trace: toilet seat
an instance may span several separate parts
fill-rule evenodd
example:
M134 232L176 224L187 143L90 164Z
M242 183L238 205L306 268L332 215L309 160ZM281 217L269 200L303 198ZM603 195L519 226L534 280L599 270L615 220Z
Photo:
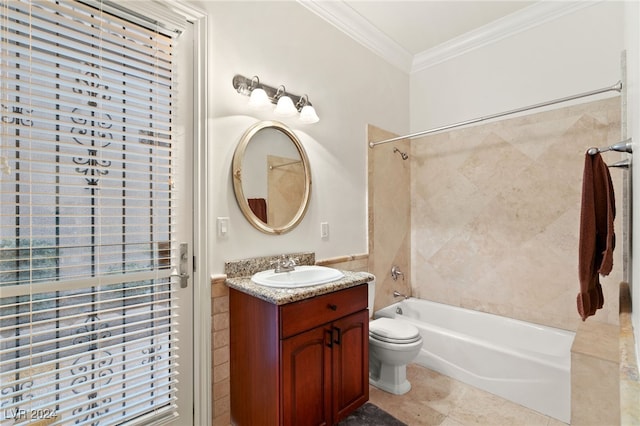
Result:
M411 324L390 318L379 318L369 323L369 334L371 338L384 342L396 344L409 344L418 341L421 337L417 328Z

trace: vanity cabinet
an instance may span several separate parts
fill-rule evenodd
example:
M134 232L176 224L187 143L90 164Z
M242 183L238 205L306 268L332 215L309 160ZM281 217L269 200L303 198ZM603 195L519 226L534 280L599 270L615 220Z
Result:
M368 331L367 284L354 287L282 305L276 305L235 289L230 289L231 409L232 423L239 425L334 425L368 400Z

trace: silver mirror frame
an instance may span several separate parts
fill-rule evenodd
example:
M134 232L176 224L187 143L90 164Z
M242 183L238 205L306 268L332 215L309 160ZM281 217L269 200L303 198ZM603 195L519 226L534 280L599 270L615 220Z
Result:
M308 208L311 191L311 177L309 161L305 151L300 141L293 131L281 122L273 121L260 121L249 128L242 136L238 144L234 153L232 165L232 174L233 186L237 203L245 217L252 226L262 232L269 234L274 234L279 235L290 231L296 227L302 220ZM295 146L300 156L303 166L305 178L305 188L301 204L297 212L289 222L280 227L274 227L270 226L255 215L249 206L247 198L244 193L242 183L243 160L245 155L246 148L258 131L268 128L274 129L284 133Z

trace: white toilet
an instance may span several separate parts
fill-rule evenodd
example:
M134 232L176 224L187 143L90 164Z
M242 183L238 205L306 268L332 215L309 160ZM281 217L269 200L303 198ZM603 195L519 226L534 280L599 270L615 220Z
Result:
M381 318L370 321L369 326L369 382L374 386L385 391L399 395L406 393L411 389L411 384L406 378L406 365L417 356L422 346L422 339L417 328L411 324L403 320L388 318ZM375 293L375 280L369 283L369 313L372 318Z

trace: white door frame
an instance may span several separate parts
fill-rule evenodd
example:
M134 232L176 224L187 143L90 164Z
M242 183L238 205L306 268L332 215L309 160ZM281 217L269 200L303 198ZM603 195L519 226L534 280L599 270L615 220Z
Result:
M212 364L211 347L211 281L207 269L208 250L209 244L208 237L208 176L207 172L208 146L207 106L208 88L207 80L208 76L208 18L207 13L183 1L164 0L163 2L167 8L185 17L193 26L193 94L193 195L193 237L194 269L192 282L193 288L193 377L183 379L183 386L191 383L193 387L194 414L193 419L194 425L207 426L211 424L212 414L211 369Z
M194 327L194 382L194 425L210 425L212 416L211 372L212 368L211 323L211 280L207 268L209 256L208 250L209 244L208 202L209 178L207 171L208 149L207 103L208 93L207 76L208 78L207 29L207 15L199 11L198 20L194 19L194 112L194 134L195 138L194 151L194 210L193 214L194 232L194 252L196 256L194 279L193 323Z

